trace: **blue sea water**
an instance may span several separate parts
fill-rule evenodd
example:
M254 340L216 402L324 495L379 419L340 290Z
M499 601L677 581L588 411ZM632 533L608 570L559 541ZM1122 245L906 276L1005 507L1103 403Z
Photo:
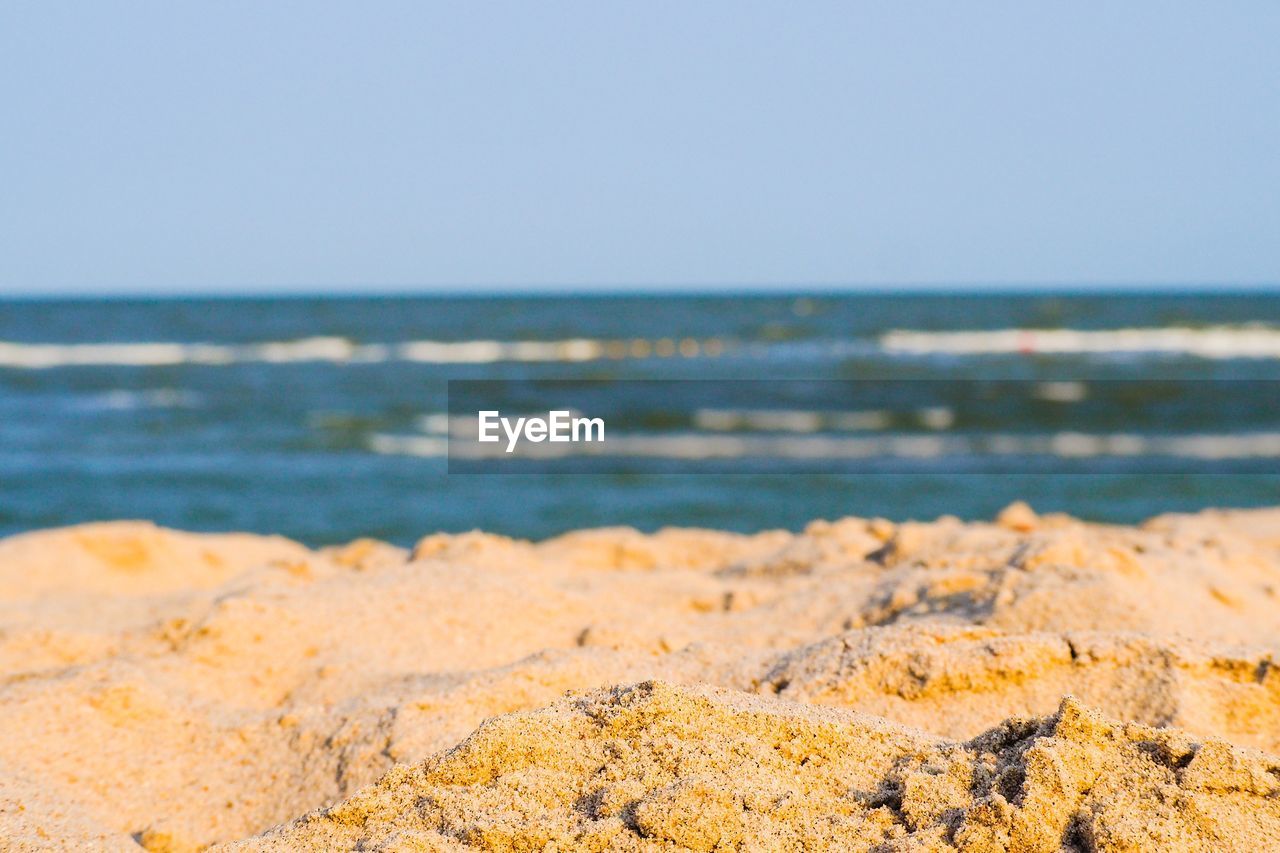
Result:
M947 463L923 467L919 473L783 473L681 474L678 459L658 473L644 468L589 475L551 472L486 476L450 474L441 449L449 379L903 380L996 377L1042 383L1054 405L1071 404L1082 380L1113 379L1170 381L1184 390L1154 418L1139 406L1079 408L1072 430L1144 440L1168 433L1270 439L1266 421L1249 423L1196 389L1213 380L1280 380L1280 294L987 295L785 295L492 298L330 298L0 302L0 533L110 518L143 518L183 529L272 531L320 545L368 535L406 544L431 531L479 529L537 538L584 526L627 524L646 529L673 524L748 530L800 526L812 518L855 515L909 518L989 516L1014 499L1099 520L1132 521L1161 512L1280 503L1280 477L1273 473L1109 473L1096 463L1079 474L1034 471L979 476ZM791 421L758 417L773 401L703 413L681 435L825 433L844 429L787 408ZM992 407L985 428L998 431L1051 431L1038 406ZM920 427L943 435L965 429L945 412ZM872 436L901 429L901 424L866 422L854 431ZM642 421L661 431L664 415L657 401Z

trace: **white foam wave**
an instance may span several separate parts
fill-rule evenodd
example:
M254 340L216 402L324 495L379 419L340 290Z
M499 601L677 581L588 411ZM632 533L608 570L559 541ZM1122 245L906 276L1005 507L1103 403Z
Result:
M374 434L368 438L367 446L372 452L384 455L411 456L426 458L439 458L447 455L449 446L447 438L427 436Z
M799 435L735 435L695 433L660 435L610 435L603 442L517 444L514 453L506 453L503 445L456 441L451 452L446 437L376 434L369 438L369 449L379 454L439 457L449 455L464 460L516 458L545 460L575 457L668 459L675 460L771 459L794 460L912 460L953 458L1050 457L1064 459L1109 458L1161 458L1200 461L1224 461L1280 458L1280 432L1149 435L1129 433L1086 434L1071 431L1036 435L998 434L971 436L937 434L896 434L852 437Z
M826 358L842 355L935 355L968 356L1023 354L1056 355L1146 355L1185 356L1212 359L1280 359L1280 328L1257 325L1204 327L1140 327L1106 330L1054 329L1004 329L984 331L946 331L892 330L875 339L776 344L748 343L717 338L596 339L592 338L509 341L483 339L460 341L423 340L387 343L358 343L336 335L243 344L157 342L86 343L32 343L0 341L0 368L23 369L100 366L151 367L189 364L200 365L315 362L352 363L410 362L432 364L485 364L509 362L577 363L604 360L716 357L726 353L759 358L801 357Z
M1250 358L1265 359L1280 358L1280 329L1261 325L1248 324L1204 327L1138 327L1102 330L1016 328L982 331L936 331L894 330L881 335L879 342L884 351L895 354L920 355L958 355L1046 354L1054 355L1153 354L1218 359Z
M947 407L938 406L900 412L878 409L842 411L807 410L701 409L695 411L692 419L695 427L701 430L716 432L780 432L801 433L882 431L892 426L896 418L909 419L928 429L945 430L954 424L955 412Z
M579 338L550 341L500 341L496 340L444 341L421 340L396 343L357 344L345 338L332 336L246 344L151 342L105 343L27 343L0 340L0 367L19 369L48 369L64 367L105 366L149 367L189 364L206 365L313 362L344 363L375 363L393 361L439 364L482 364L506 362L549 362L568 363L600 360L716 356L724 352L726 344L718 339L603 340Z
M243 345L151 342L74 344L33 344L0 341L0 366L13 368L42 369L83 366L130 366L135 367L168 366L184 364L223 365L244 362L346 361L354 358L359 348L342 337L316 337L293 341L269 342Z
M179 389L162 388L143 391L137 391L118 389L95 395L85 400L84 404L88 409L101 410L130 411L144 409L194 408L200 405L202 398L196 393Z

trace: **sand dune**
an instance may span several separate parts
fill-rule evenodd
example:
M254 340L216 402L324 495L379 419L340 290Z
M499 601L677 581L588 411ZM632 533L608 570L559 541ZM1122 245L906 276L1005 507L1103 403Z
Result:
M185 534L131 521L38 532L0 541L0 833L13 849L191 850L234 841L249 849L474 849L1257 850L1280 847L1280 510L1167 515L1135 527L1092 525L1014 505L989 524L845 519L749 536L701 530L592 530L533 544L479 533L427 536L411 551L367 540L315 552L277 537Z

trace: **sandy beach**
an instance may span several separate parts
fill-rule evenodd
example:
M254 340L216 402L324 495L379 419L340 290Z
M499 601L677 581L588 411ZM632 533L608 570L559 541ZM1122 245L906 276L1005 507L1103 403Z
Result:
M0 834L10 849L194 850L226 844L240 850L783 850L1256 850L1280 848L1280 509L1161 516L1134 527L1096 525L1014 504L989 523L818 520L799 533L735 534L703 530L590 529L535 543L479 533L426 535L411 551L368 539L314 551L282 538L181 533L138 521L30 532L1 541Z
M73 0L0 6L0 853L1280 853L1280 3L617 3L583 2L174 3Z

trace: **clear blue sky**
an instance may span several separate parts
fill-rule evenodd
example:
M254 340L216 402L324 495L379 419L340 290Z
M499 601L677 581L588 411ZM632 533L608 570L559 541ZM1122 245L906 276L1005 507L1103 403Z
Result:
M1280 283L1280 2L954 2L409 2L6 2L0 5L0 293L233 291L506 287L954 283Z

